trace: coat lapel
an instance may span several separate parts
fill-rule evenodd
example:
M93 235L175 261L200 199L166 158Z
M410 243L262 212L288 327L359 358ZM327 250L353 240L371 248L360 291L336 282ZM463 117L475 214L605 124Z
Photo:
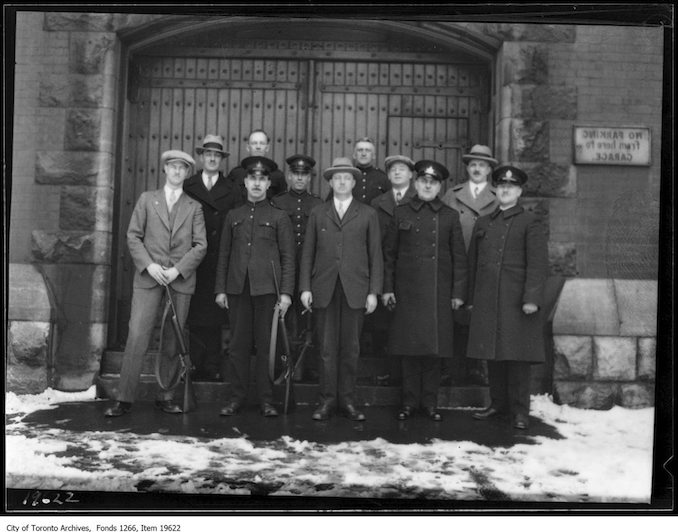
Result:
M341 225L345 225L353 219L358 216L358 211L357 200L353 199L350 204L348 208L341 221Z
M167 203L165 198L164 189L160 189L154 192L152 202L153 206L160 219L169 231L170 229L169 212L167 207Z
M174 222L172 229L172 235L174 235L178 229L184 222L187 218L190 212L190 207L191 201L186 194L182 194L175 205L176 211Z
M338 216L338 214L334 206L334 201L335 200L331 199L326 202L326 207L325 212L327 217L339 227L341 227L341 221Z

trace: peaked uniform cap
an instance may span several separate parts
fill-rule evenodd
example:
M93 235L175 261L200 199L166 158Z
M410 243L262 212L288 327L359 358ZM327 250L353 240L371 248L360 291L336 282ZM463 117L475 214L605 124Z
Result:
M187 166L191 167L195 166L195 161L192 156L185 152L180 150L169 150L164 152L161 156L161 166L174 161L180 161L184 162Z
M277 164L272 160L262 156L251 156L241 160L241 166L246 170L248 174L257 175L270 175L270 173L277 169Z
M304 173L309 173L316 164L316 161L312 158L308 156L300 154L296 154L286 159L286 163L288 164L290 171Z
M323 175L324 179L330 180L333 175L338 172L346 172L351 174L354 178L358 178L361 174L360 170L354 166L349 158L343 157L335 158L332 164L332 166L324 170Z
M503 165L492 172L492 179L495 186L502 183L515 184L522 187L528 180L527 174L522 170L516 167L509 165Z
M195 148L196 153L200 155L207 150L211 150L222 154L223 157L228 157L229 153L224 150L224 142L223 138L219 135L207 134L204 139L202 145Z
M471 149L469 153L462 156L463 162L467 164L472 160L482 160L487 161L490 165L494 167L498 164L498 160L492 157L492 151L488 146L476 144Z
M449 171L445 166L432 160L420 160L415 165L415 170L418 176L429 176L441 182L449 177Z
M387 172L391 165L399 162L404 164L408 166L410 170L414 170L415 164L413 160L408 157L401 155L393 155L386 158L384 164Z

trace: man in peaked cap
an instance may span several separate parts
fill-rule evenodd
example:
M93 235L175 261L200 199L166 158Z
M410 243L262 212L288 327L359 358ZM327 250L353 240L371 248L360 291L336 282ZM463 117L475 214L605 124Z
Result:
M267 198L271 174L278 166L267 157L253 156L244 159L240 164L247 172L244 182L247 192L247 203L228 212L225 220L220 242L214 291L216 304L229 311L231 327L230 355L232 372L230 377L231 397L219 413L224 416L237 415L248 397L250 357L253 347L256 355L255 373L256 393L261 414L267 418L279 415L272 403L273 393L268 371L268 356L271 334L271 325L275 306L279 306L282 316L286 313L294 293L295 271L295 246L291 223L285 212L273 206ZM276 279L281 296L277 296Z
M314 174L314 168L317 162L312 158L302 154L291 155L286 160L287 166L286 177L288 185L288 190L279 194L272 199L273 204L287 213L292 223L296 247L296 275L295 286L298 286L299 263L310 212L316 206L322 203L321 198L309 192L308 188ZM303 306L298 299L298 295L293 300L293 308L291 328L295 337L299 337L302 332L312 330L312 321L310 312L302 315ZM315 365L313 360L307 355L293 377L298 381L302 379L305 372L309 374Z
M124 354L116 403L104 412L106 417L116 417L128 413L135 398L144 357L151 340L159 307L165 293L165 285L171 286L180 326L184 326L196 283L196 270L206 253L205 225L200 203L182 193L182 185L195 163L191 155L179 150L168 150L161 155L161 162L166 176L164 187L158 190L142 193L134 208L127 232L127 242L135 269L129 331ZM158 393L156 404L163 412L174 414L181 413L181 409L173 400L173 390ZM170 326L166 331L168 335L163 344L169 357L176 353L173 333Z
M207 244L207 253L197 270L196 287L191 303L188 317L190 349L192 360L196 367L194 380L217 381L223 380L223 374L222 330L228 323L228 316L226 311L217 306L214 300L214 288L220 238L225 216L232 209L244 203L241 192L232 181L226 178L220 168L221 164L229 154L225 151L223 137L209 133L204 139L202 145L195 148L203 168L184 182L183 189L186 194L201 204L205 221Z
M424 160L415 164L416 177L414 183L416 194L410 201L395 208L393 221L389 226L384 243L384 255L385 267L383 303L394 311L389 334L388 355L401 357L403 387L401 408L398 414L398 420L407 420L419 407L432 421L442 421L442 415L437 408L441 358L451 357L453 353L452 311L462 305L466 295L467 269L466 256L458 213L443 203L439 197L442 183L450 175L444 166L434 161Z
M332 199L317 206L311 211L304 242L300 266L299 289L302 303L306 309L314 311L318 337L320 341L319 372L319 404L312 417L317 421L327 420L338 406L352 421L363 421L366 416L355 406L355 389L358 358L360 351L360 336L364 315L374 312L377 305L377 295L381 292L383 277L383 263L378 216L373 208L353 199L352 193L356 178L361 175L348 158L338 158L322 173L334 192Z
M466 250L468 251L472 231L477 219L481 216L492 213L498 204L495 194L495 190L491 183L492 170L497 166L498 162L493 156L490 148L485 145L477 144L461 157L466 166L467 180L449 189L442 198L443 202L459 212ZM481 384L486 384L486 370L484 362L465 358L468 339L470 314L467 308L463 307L454 312L455 344L455 354L453 359L445 361L443 372L443 381L464 382L468 380L474 383Z
M524 209L518 201L528 177L520 168L505 164L495 170L492 175L499 205L491 214L480 217L473 230L469 251L469 266L470 276L468 305L472 309L467 356L487 361L491 402L488 408L474 414L473 418L481 420L503 414L511 414L514 428L527 430L530 401L530 364L544 363L543 314L543 292L548 273L547 239L543 225L536 215Z

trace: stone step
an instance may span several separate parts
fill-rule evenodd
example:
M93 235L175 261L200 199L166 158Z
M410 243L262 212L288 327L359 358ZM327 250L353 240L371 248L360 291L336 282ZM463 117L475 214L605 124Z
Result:
M443 408L464 407L485 407L489 400L488 388L483 386L451 386L439 388L439 406ZM401 388L397 386L385 386L363 385L357 384L356 389L356 403L365 406L399 406L401 402ZM229 397L230 387L229 383L195 382L194 387L198 402L221 403L225 402ZM311 405L316 404L318 392L318 385L314 383L295 383L294 388L295 399L298 404ZM118 375L103 375L97 378L97 398L114 398L119 379ZM153 376L143 374L137 392L137 401L153 401L159 388ZM274 391L274 399L277 404L282 404L284 397L284 386L275 386ZM255 387L251 382L249 402L256 404L256 398L253 394ZM177 390L177 400L181 397L184 386L180 384Z

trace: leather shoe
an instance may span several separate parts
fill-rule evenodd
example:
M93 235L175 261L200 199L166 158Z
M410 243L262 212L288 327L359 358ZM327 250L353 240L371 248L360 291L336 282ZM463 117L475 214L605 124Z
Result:
M366 417L362 412L356 409L354 405L350 404L346 404L342 409L342 413L352 421L365 421Z
M413 408L407 405L402 407L398 413L397 418L397 419L402 421L407 419L411 416L413 412Z
M240 408L240 404L235 401L229 401L220 411L220 416L230 416L235 415L239 412Z
M332 407L331 403L323 403L317 407L312 416L312 419L318 421L323 421L328 420L332 413Z
M181 408L175 403L171 400L156 400L155 405L159 408L164 412L170 414L179 414L183 412Z
M268 403L264 403L261 407L261 414L265 417L276 417L278 416L278 412L276 408L272 405Z
M496 416L501 415L501 411L493 407L490 407L480 411L472 414L473 419L480 420L485 420Z
M522 430L526 430L529 426L529 422L527 416L526 416L522 414L517 414L514 419L514 428Z
M123 415L127 413L131 410L132 403L119 401L115 403L112 407L108 408L104 413L104 417L118 417Z
M442 416L438 410L434 407L424 407L423 410L427 417L433 421L438 422L442 421Z

